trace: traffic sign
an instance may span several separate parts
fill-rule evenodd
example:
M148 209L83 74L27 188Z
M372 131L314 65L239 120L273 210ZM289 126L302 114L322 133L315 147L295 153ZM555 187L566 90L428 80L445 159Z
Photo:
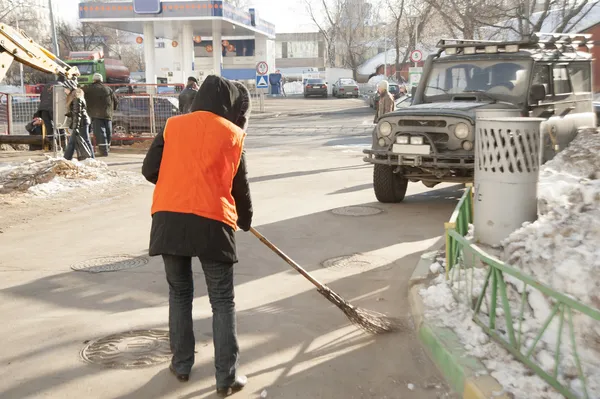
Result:
M268 64L264 61L260 61L262 62L257 63L256 69L257 75L266 75L268 72Z
M418 85L422 75L423 69L422 67L413 67L409 68L409 85L413 87L419 86Z
M256 78L256 88L259 89L268 89L269 85L268 84L267 79L265 75L257 75Z
M423 55L421 51L419 50L415 50L411 52L410 57L411 61L416 63L421 61L423 57Z

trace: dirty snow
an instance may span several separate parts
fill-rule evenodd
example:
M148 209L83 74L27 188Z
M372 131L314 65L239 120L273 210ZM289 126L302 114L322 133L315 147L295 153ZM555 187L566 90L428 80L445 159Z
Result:
M0 166L0 194L21 195L28 197L48 197L76 189L90 187L103 190L124 184L133 184L141 182L141 177L136 173L110 170L106 163L92 159L81 161L68 161L62 158L48 158L43 161L36 161L30 160L16 164L7 164Z
M503 241L503 260L543 283L593 308L600 309L600 134L583 132L563 151L542 167L538 189L539 216L537 221L526 224ZM438 276L431 286L421 291L426 308L427 317L440 324L454 329L470 354L481 359L494 378L516 397L539 398L561 398L545 382L531 372L498 344L491 342L481 328L471 320L473 302L481 291L486 270L476 268L472 279L469 272L454 280L453 288L472 288L472 293L465 296L470 298L470 302L458 303L452 293L449 283L444 280L444 276ZM555 349L559 338L561 343L561 366L559 370L559 380L583 397L583 393L570 343L567 312L561 335L557 316L532 352L537 364L552 375L555 365ZM578 351L587 380L589 398L600 398L600 324L574 310L573 317ZM523 341L526 348L531 347L537 334L552 311L554 303L537 290L528 287L522 323ZM519 328L519 313L524 283L505 274L515 331ZM502 307L498 306L497 330L507 331ZM489 294L482 304L482 318L487 317L489 302ZM473 229L470 225L468 236L472 236Z

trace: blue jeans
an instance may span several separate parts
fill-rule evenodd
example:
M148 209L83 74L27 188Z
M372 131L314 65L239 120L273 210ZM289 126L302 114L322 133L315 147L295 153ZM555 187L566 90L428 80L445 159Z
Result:
M233 264L217 262L205 259L201 259L203 269L213 316L212 324L217 388L228 388L234 381L238 364L239 348L237 338L234 297ZM193 330L192 305L194 294L194 287L191 258L179 256L163 255L167 280L169 285L169 324L170 344L173 355L172 365L179 374L189 374L194 363L195 338Z
M110 148L111 141L112 135L112 121L106 119L92 118L92 126L94 135L101 155L108 155Z
M64 152L64 158L70 161L73 157L76 147L75 139L76 134L79 134L88 147L92 158L94 158L94 152L89 133L89 124L85 123L76 131L72 131ZM82 160L88 157L83 154L78 154L78 159Z

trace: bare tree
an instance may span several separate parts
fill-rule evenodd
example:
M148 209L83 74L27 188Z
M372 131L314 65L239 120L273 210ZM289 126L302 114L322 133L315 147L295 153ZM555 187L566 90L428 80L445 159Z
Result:
M488 26L495 28L496 32L504 33L508 32L509 36L519 39L528 39L535 33L540 31L556 33L567 33L572 32L594 7L598 6L600 0L581 0L577 1L567 0L516 0L510 7L506 7L501 14L496 23L489 23Z
M400 78L400 67L401 47L403 43L401 34L402 28L402 23L404 22L405 0L387 0L387 6L390 12L392 19L392 23L394 34L395 60L396 79Z
M250 4L250 1L248 0L226 0L226 2L236 7L236 8L243 9L248 8Z
M344 0L305 0L306 7L312 20L315 24L325 40L327 51L327 64L331 67L336 66L336 44L339 38L340 28L340 21L345 2ZM318 18L317 15L323 15L323 18Z
M425 0L442 18L448 30L448 33L453 37L467 39L474 39L479 36L479 29L484 26L487 26L501 18L506 12L508 6L506 0Z

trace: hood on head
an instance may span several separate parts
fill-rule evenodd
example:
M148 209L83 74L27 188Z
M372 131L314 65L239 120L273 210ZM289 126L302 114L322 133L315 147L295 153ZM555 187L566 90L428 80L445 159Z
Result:
M191 108L191 112L202 111L210 112L222 117L236 124L236 122L240 114L240 100L239 102L240 93L234 84L227 79L213 75L208 75L194 98Z

